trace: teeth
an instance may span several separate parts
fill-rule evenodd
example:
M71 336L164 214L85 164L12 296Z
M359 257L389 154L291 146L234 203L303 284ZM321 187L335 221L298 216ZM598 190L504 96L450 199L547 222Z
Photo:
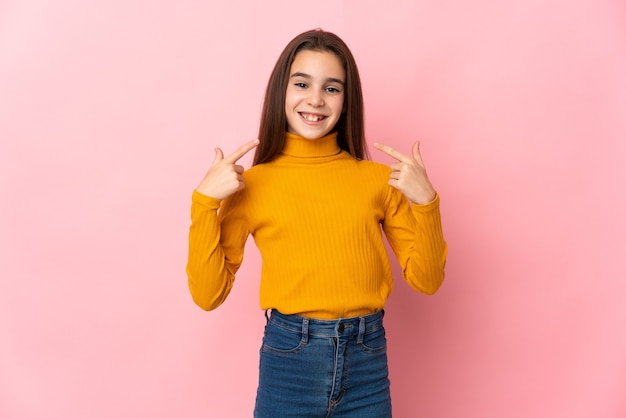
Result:
M316 122L324 118L322 116L310 114L302 114L302 115L307 121L312 122Z

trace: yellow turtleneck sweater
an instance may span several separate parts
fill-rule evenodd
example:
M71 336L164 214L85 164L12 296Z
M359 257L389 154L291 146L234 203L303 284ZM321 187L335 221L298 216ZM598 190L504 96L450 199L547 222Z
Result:
M410 204L402 193L388 185L390 169L386 166L372 161L358 160L338 147L335 133L316 140L308 140L288 133L286 145L281 155L271 162L254 166L244 173L246 188L222 201L194 192L192 200L187 271L190 291L195 302L206 311L216 308L226 299L243 258L244 246L248 235L252 234L262 257L260 296L261 309L276 309L285 314L297 314L314 318L327 319L365 315L382 309L393 287L393 277L382 234L381 227L402 268L404 278L414 289L432 295L443 282L447 247L443 238L439 208L439 197L427 205Z

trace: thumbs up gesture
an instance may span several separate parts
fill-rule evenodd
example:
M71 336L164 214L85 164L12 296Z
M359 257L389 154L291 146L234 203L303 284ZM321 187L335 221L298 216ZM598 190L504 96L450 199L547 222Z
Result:
M242 165L237 165L236 162L259 144L259 140L256 139L241 146L229 156L224 157L223 152L220 148L215 148L215 157L213 162L207 173L196 189L199 193L218 199L222 200L245 187L243 176L244 169Z

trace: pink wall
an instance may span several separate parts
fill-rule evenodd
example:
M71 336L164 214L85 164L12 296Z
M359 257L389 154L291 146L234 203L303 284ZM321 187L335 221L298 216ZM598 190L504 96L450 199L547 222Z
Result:
M257 301L259 259L252 243L231 298L218 310L207 314L194 306L186 288L185 269L190 195L213 158L215 145L229 151L255 136L264 86L277 54L295 34L317 26L336 32L349 43L359 63L365 87L368 137L407 150L419 138L430 175L442 195L445 233L450 246L446 283L434 298L413 293L400 279L388 306L392 391L396 417L466 418L608 418L626 416L625 250L626 222L626 8L621 0L465 1L399 1L245 2L153 1L6 0L0 5L0 415L6 418L55 417L250 417L256 389L258 350L264 320Z

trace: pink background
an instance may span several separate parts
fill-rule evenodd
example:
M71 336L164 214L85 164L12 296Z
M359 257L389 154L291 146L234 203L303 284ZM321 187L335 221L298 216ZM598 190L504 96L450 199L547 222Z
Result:
M230 299L219 310L207 314L194 306L188 293L185 272L190 195L211 162L215 145L229 152L255 136L265 84L279 52L295 34L318 26L338 33L350 45L359 63L365 90L368 140L385 142L407 152L418 138L431 178L441 194L445 234L450 247L446 283L435 297L416 294L400 279L386 309L395 417L530 417L605 418L626 416L626 244L626 168L626 5L622 0L432 1L205 2L189 0L161 1L3 0L0 5L0 417L250 417L255 397L259 347L264 319L257 300L259 259L252 243ZM372 150L376 161L389 160Z

